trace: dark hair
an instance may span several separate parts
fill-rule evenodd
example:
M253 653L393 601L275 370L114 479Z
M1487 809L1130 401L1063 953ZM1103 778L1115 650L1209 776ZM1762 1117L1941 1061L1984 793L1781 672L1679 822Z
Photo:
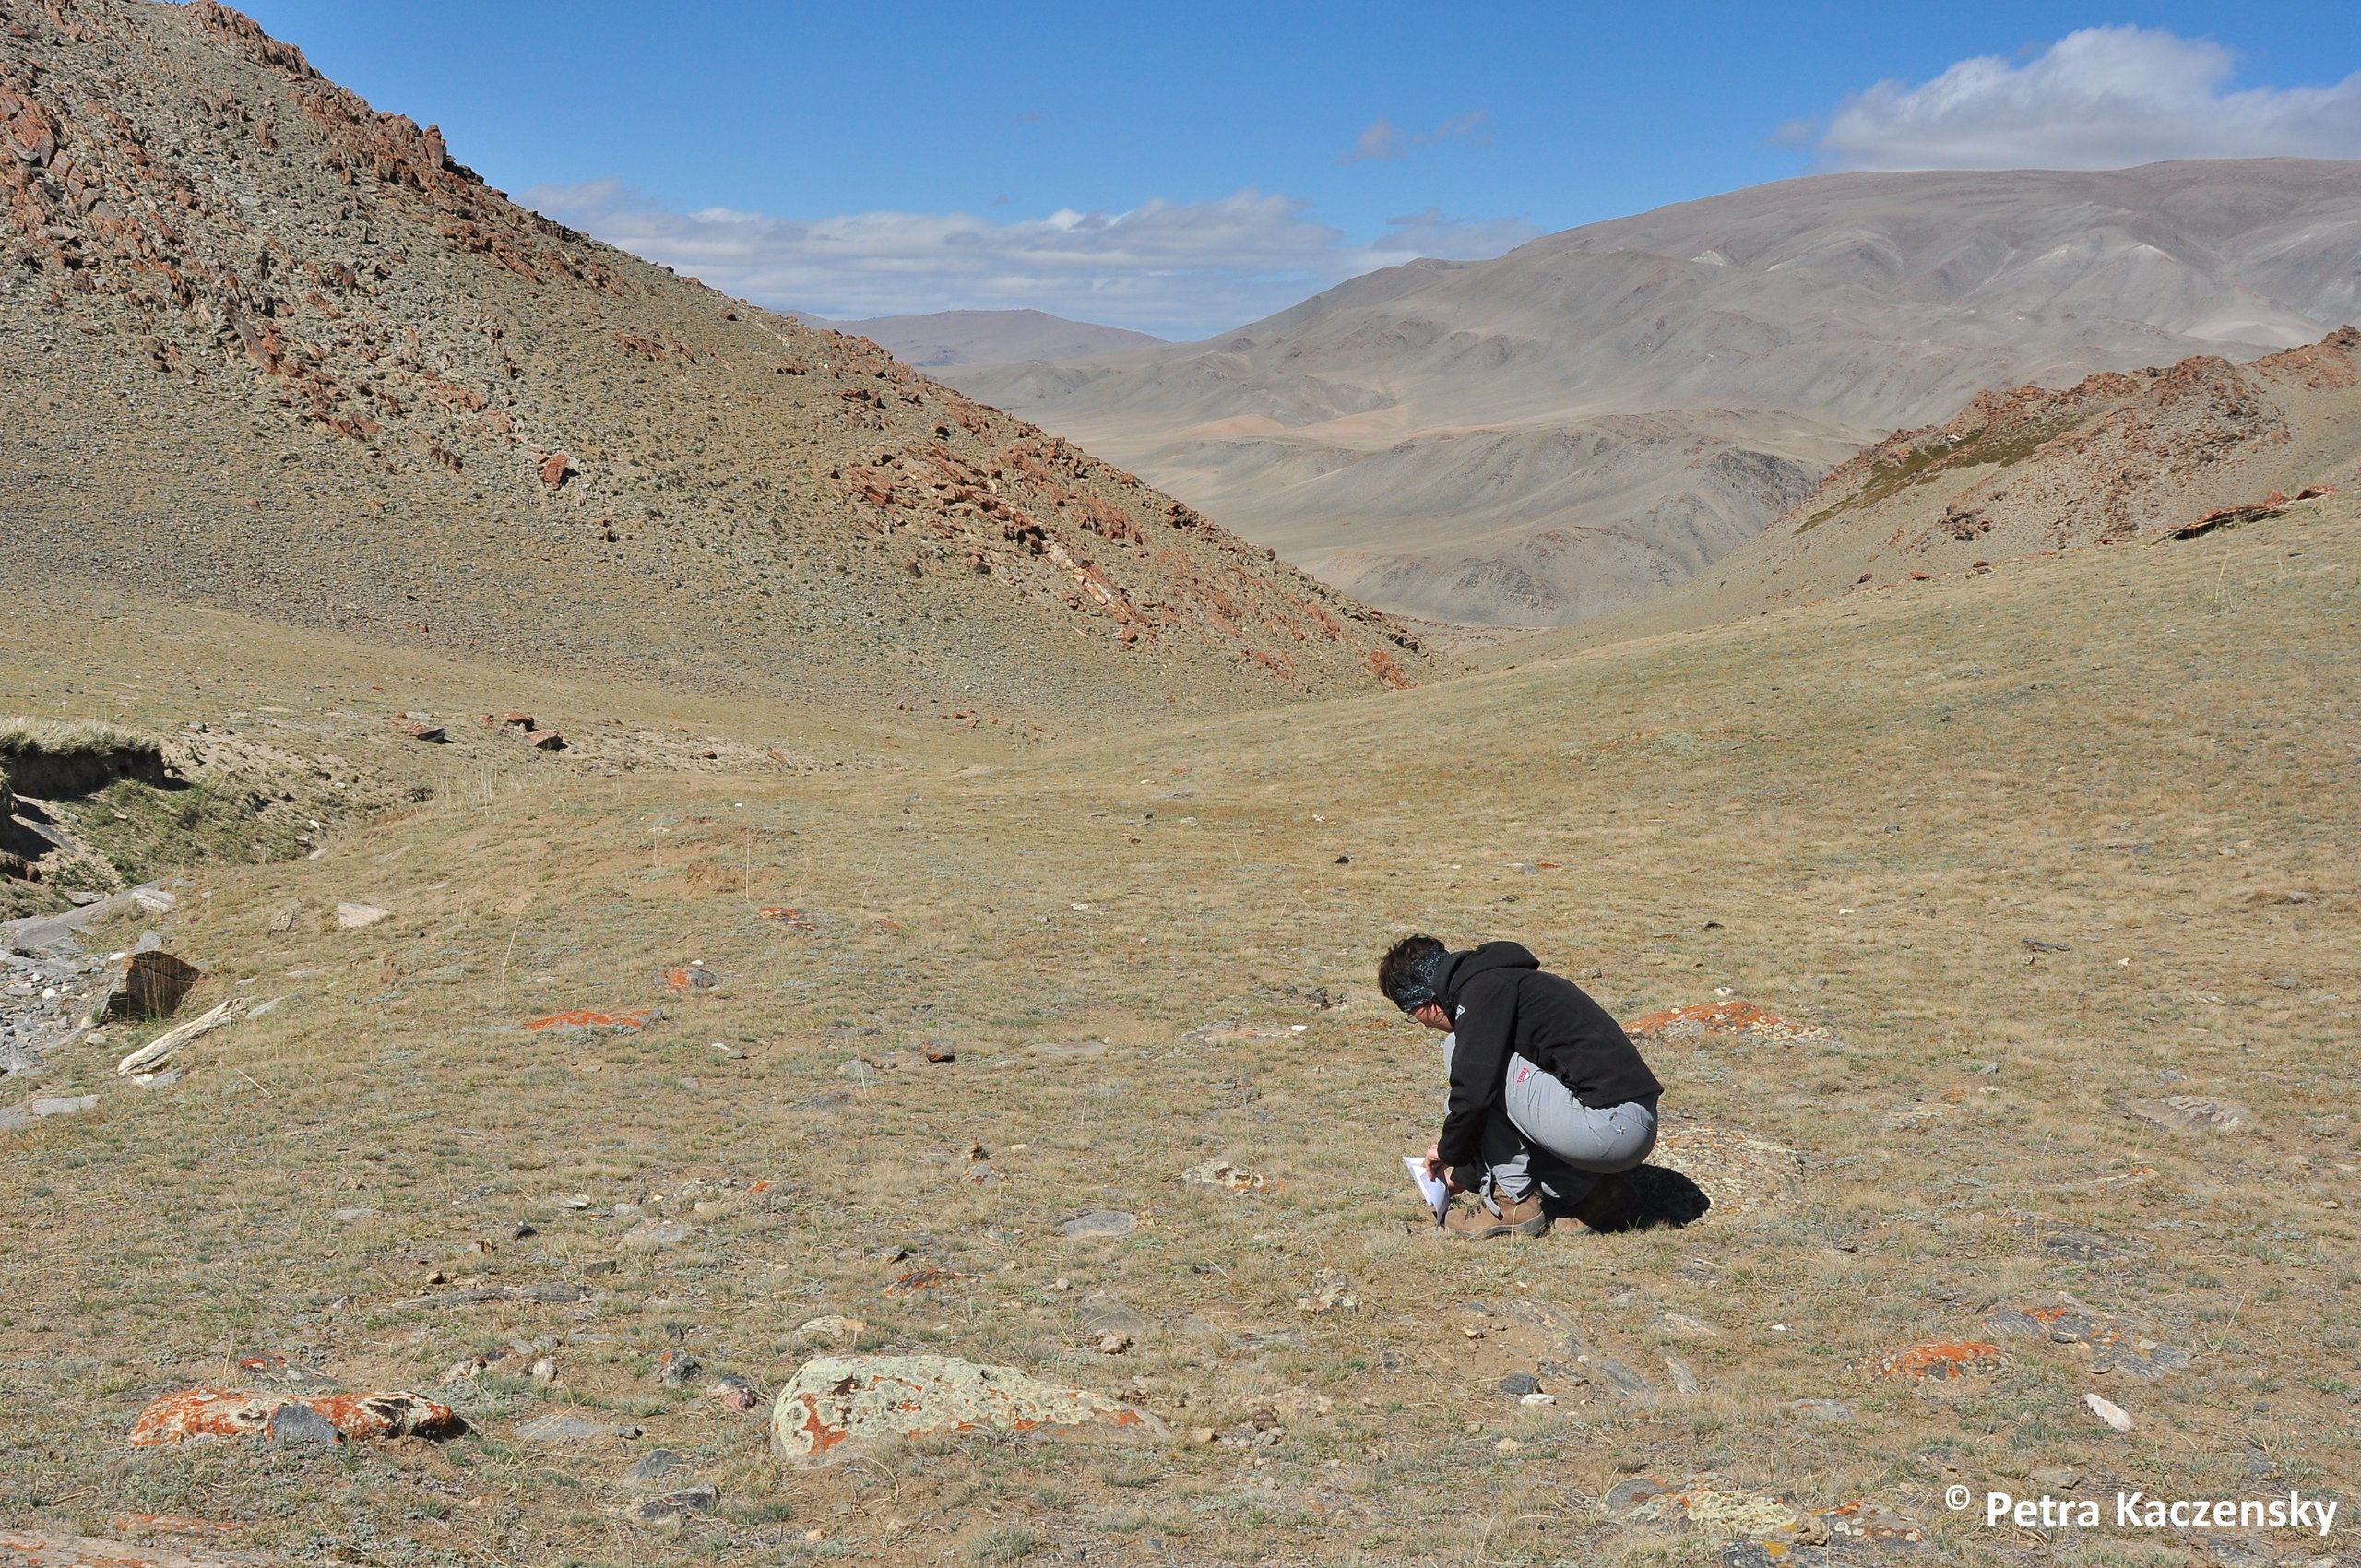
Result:
M1438 988L1447 950L1442 942L1430 934L1414 934L1399 941L1384 955L1378 968L1378 983L1382 992L1402 1011L1408 1014L1430 1003L1439 1000Z

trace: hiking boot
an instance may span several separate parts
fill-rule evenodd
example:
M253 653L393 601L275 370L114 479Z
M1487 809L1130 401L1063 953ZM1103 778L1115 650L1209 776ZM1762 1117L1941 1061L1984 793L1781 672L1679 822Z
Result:
M1453 1205L1444 1217L1443 1229L1453 1236L1468 1240L1485 1240L1510 1234L1531 1238L1545 1235L1553 1222L1537 1193L1513 1202L1500 1200L1497 1215L1478 1202Z

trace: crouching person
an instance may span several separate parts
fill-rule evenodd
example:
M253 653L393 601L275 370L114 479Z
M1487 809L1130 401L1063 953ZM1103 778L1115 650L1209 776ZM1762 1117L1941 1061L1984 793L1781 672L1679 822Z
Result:
M1469 1199L1446 1210L1443 1228L1465 1239L1542 1235L1560 1218L1596 1229L1612 1219L1624 1173L1642 1164L1655 1146L1661 1086L1616 1020L1574 983L1543 970L1531 951L1514 942L1494 942L1454 953L1431 935L1413 935L1396 944L1380 962L1379 986L1401 1011L1445 1036L1442 1047L1449 1087L1442 1131L1426 1158L1427 1171Z

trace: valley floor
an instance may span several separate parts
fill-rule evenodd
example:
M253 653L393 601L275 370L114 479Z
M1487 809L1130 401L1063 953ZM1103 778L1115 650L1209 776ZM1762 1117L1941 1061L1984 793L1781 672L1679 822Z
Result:
M243 996L248 1016L184 1049L183 1079L137 1088L113 1068L152 1028L74 1045L0 1099L98 1098L0 1133L0 1521L53 1534L125 1535L222 1521L202 1550L356 1562L919 1562L1593 1563L1879 1560L2005 1562L2308 1562L2345 1549L2296 1532L2115 1528L2118 1489L2165 1498L2345 1495L2356 1472L2355 1017L2361 1009L2361 701L2353 683L2361 529L2346 504L2185 542L2088 551L1392 694L1018 748L936 716L850 734L830 714L386 654L223 617L159 638L102 595L67 612L20 607L0 636L0 705L181 733L192 719L354 766L427 797L344 824L314 859L187 867L169 915L133 910L86 941L113 952L149 925L207 973L181 1016ZM1656 1033L1671 1146L1715 1206L1688 1228L1453 1246L1416 1219L1398 1158L1431 1137L1441 1084L1433 1040L1376 996L1376 955L1405 932L1522 940L1624 1016L1732 999L1796 1026ZM812 1354L858 1346L1002 1362L1139 1403L1172 1427L1169 1443L931 1438L798 1469L705 1387L720 1372L775 1390ZM241 1385L278 1354L350 1388L413 1388L453 1405L474 1430L445 1443L125 1445L144 1404L188 1384ZM661 1446L718 1506L651 1525L625 1470ZM2101 1528L1986 1526L1987 1491L2106 1499ZM2006 1311L2064 1290L2125 1335L2013 1336ZM540 754L471 723L521 707L580 743ZM525 1028L566 1009L661 1014L631 1033ZM522 1429L555 1412L645 1434L536 1443ZM441 749L398 738L386 720L419 710L453 728ZM1182 1181L1211 1160L1267 1177L1264 1194ZM1132 1216L1121 1236L1064 1235L1082 1212ZM667 1387L658 1357L687 1351L709 1376ZM2086 1393L2130 1412L2129 1433L2101 1424ZM345 930L340 903L388 911Z

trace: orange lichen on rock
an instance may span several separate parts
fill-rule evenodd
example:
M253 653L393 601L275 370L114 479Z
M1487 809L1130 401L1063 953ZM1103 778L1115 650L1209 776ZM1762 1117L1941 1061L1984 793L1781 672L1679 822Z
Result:
M520 1028L526 1031L564 1030L602 1030L635 1031L645 1028L660 1018L662 1014L651 1007L617 1012L604 1012L582 1009L564 1011L523 1023Z
M1670 1039L1694 1039L1708 1033L1741 1036L1755 1039L1786 1042L1824 1040L1832 1037L1818 1026L1795 1022L1747 1002L1733 1000L1681 1006L1644 1015L1626 1024L1626 1032L1633 1037L1655 1036Z
M1892 1380L1949 1382L1998 1372L2004 1360L1998 1345L1978 1341L1931 1343L1907 1347L1878 1358L1869 1366L1873 1376Z
M966 1277L954 1270L931 1265L910 1269L897 1276L885 1287L884 1294L891 1298L928 1294Z
M134 1446L160 1446L201 1437L240 1438L270 1436L275 1415L290 1408L302 1408L325 1420L344 1442L411 1436L441 1438L465 1431L465 1423L448 1408L408 1392L327 1395L303 1398L235 1390L198 1388L161 1397L148 1405L136 1422L129 1440Z

